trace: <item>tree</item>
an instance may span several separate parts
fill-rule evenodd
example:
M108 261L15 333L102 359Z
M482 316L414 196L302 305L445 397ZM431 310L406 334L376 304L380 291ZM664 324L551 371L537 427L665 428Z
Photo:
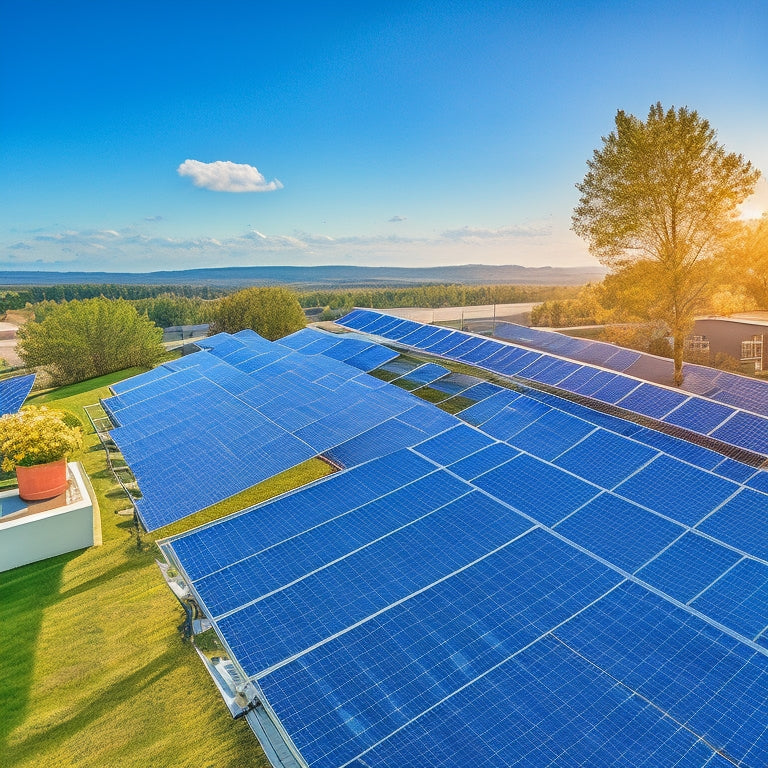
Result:
M282 287L256 287L239 291L220 300L213 313L213 331L233 333L245 329L252 329L269 340L275 340L303 328L306 324L304 314L294 293Z
M48 309L42 322L29 322L19 329L18 353L28 367L45 367L56 384L72 383L130 367L149 367L158 362L164 351L162 344L162 331L124 299L112 300L101 297L67 302Z
M616 114L614 131L602 139L603 147L594 151L584 180L576 186L581 196L572 218L572 229L589 243L590 252L614 272L630 268L639 279L632 289L642 294L648 319L665 319L673 338L674 384L681 385L684 341L691 328L695 314L703 307L712 271L711 260L737 213L736 208L752 192L761 173L740 155L726 152L707 121L686 107L665 110L659 102L651 108L645 122L620 110Z
M729 281L745 291L759 309L768 309L768 211L759 219L738 223L734 236L726 248L726 262Z

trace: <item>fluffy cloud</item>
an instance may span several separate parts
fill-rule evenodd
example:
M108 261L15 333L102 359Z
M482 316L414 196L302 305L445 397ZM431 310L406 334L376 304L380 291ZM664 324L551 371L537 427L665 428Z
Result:
M552 235L552 226L546 222L533 223L514 226L507 226L496 229L475 228L466 226L459 229L443 231L442 237L449 240L481 240L512 239L548 236Z
M559 224L547 221L489 229L468 227L430 235L406 236L382 233L329 235L315 232L268 233L254 229L217 237L158 236L154 225L146 224L141 228L86 230L63 230L32 233L26 240L0 244L0 269L5 265L12 269L72 269L139 272L161 269L182 269L215 265L228 266L268 264L345 264L405 266L472 263L571 266L595 263L588 253L585 244L568 229L567 222Z
M240 164L229 161L217 161L206 163L190 159L186 159L177 169L179 176L187 176L191 178L195 186L208 189L213 191L238 193L245 192L266 192L283 188L282 183L277 179L267 182L265 178L256 167L246 164Z

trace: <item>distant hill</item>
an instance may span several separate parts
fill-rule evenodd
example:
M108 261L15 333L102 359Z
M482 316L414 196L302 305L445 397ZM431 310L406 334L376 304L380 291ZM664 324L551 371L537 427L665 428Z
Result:
M0 271L0 285L7 287L38 285L91 284L165 285L204 285L226 288L282 284L304 289L314 289L338 287L401 287L417 284L492 284L577 285L602 279L606 271L600 267L579 267L567 268L547 267L533 268L514 265L463 265L457 266L414 268L345 266L265 266L210 268L143 273Z

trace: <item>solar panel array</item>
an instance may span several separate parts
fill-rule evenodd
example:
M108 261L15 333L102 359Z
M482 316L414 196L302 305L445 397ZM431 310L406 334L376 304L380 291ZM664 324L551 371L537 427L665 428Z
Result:
M504 375L530 380L637 413L768 457L768 417L757 412L735 407L684 392L645 382L625 374L507 343L435 326L427 325L366 310L355 310L338 322L342 325L438 356L477 366ZM735 376L744 390L755 391L752 401L761 404L760 411L766 408L768 384ZM623 358L625 364L638 353L611 347L614 356ZM733 383L728 390L732 393L736 391Z
M268 341L251 332L220 334L203 341L207 350L173 361L113 386L114 396L102 402L116 427L110 432L137 479L142 496L135 504L146 530L154 530L219 501L317 455L322 454L385 421L412 411L410 418L416 418L421 405L405 393L361 372L398 355L379 345L308 330L289 337L279 344ZM415 435L425 434L416 427L411 428Z
M584 362L596 364L609 369L643 378L648 373L671 384L673 378L674 365L671 360L617 347L608 343L574 338L555 332L529 328L515 324L502 322L496 324L493 334L497 337ZM683 366L684 379L681 389L724 403L768 416L768 383L708 367L685 362Z
M348 469L275 500L166 541L162 549L182 570L222 639L306 763L313 766L502 765L763 766L768 757L768 474L706 449L541 392L521 393L475 379L404 366L404 374L435 388L448 381L447 395L473 403L455 418L403 391L397 395L411 407L379 420L325 451ZM322 380L332 339L309 329L263 350L269 356L294 345ZM329 429L363 414L394 386L377 381L369 399L325 423ZM238 365L249 365L231 339L214 339L206 359L238 356ZM248 374L264 383L272 376L266 366ZM488 341L469 336L460 342L475 350ZM220 361L207 371L215 382Z
M0 380L0 416L4 415L17 413L20 408L29 394L34 383L35 378L35 374L29 374Z

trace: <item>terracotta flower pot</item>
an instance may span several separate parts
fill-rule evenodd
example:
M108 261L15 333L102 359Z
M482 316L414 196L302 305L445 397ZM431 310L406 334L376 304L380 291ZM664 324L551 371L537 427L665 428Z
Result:
M57 461L31 466L16 466L16 472L20 499L31 501L52 498L64 492L67 487L67 463L65 458Z

